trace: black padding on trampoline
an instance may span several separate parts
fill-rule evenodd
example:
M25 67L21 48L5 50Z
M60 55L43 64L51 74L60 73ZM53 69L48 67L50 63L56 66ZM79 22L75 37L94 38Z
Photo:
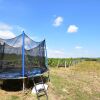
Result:
M13 72L2 72L4 73L0 73L0 78L3 79L22 79L23 77L22 78L22 73L17 72L11 73ZM42 74L47 71L47 69L35 68L33 68L33 69L27 72L25 72L25 78L31 77L35 77L37 75Z

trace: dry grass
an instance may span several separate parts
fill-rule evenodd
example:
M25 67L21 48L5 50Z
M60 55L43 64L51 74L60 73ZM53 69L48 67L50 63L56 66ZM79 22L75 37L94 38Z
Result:
M74 66L69 67L71 68L51 68L50 70L51 82L47 83L49 84L48 94L49 98L49 100L81 100L100 100L100 63L96 62L82 62ZM9 92L2 90L0 90L0 100L37 100L36 97L36 95L32 95L31 92L31 90L29 90L25 93L24 93L21 91L13 92ZM41 99L42 100L46 100L44 95Z

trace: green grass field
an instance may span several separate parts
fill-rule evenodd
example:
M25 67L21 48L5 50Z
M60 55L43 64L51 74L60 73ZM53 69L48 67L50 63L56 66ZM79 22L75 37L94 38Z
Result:
M81 62L74 66L70 66L69 68L50 68L50 79L51 81L47 84L49 85L48 92L49 100L100 100L100 64L99 62L91 61L83 61L85 62ZM37 100L36 97L36 95L31 94L31 90L29 89L27 92L23 93L22 92L22 91L13 92L9 92L2 90L0 90L0 100ZM45 97L46 96L44 96L39 99L41 100L46 100Z

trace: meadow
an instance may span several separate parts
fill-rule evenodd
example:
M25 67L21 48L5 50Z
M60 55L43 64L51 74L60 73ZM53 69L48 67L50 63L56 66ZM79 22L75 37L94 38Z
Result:
M98 61L82 61L78 63L66 68L62 67L57 68L56 64L54 68L54 65L53 67L49 66L50 70L50 82L47 83L49 86L47 93L48 91L48 96L49 100L81 100L100 100L100 62ZM31 94L31 88L29 88L24 94L22 91L10 92L0 89L0 100L37 100L37 98L35 94ZM42 100L46 100L44 95L39 99Z

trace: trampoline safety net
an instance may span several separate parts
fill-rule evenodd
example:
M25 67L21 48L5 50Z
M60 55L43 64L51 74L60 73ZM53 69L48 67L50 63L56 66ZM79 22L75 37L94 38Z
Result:
M23 46L23 34L20 35L14 38L10 39L0 39L0 78L8 78L6 77L14 78L18 78L19 76L23 76L22 74L23 74L22 62ZM45 40L44 40L40 42L36 42L31 39L25 34L24 35L24 76L31 76L29 75L34 74L33 71L32 73L33 69L37 68L41 69L42 72L45 72L48 68L47 69L46 58L47 60L46 55L46 47Z

